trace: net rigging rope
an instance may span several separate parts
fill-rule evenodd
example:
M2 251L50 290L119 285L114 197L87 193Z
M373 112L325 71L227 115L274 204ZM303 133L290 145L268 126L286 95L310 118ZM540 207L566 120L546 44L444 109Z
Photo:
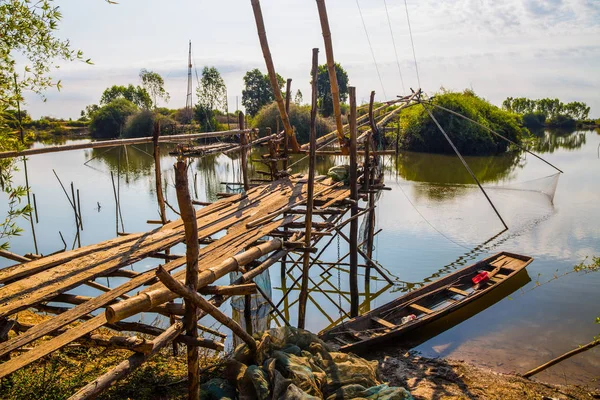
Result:
M415 67L419 88L421 88L420 78L419 73L416 56L414 42L412 32L409 15L407 3L407 0L404 0L406 13L409 32L410 37L411 41L413 55Z
M387 99L387 97L384 86L378 66L372 45L370 40L365 22L363 16L362 12L360 7L359 0L356 0L356 2L359 13L362 23L367 40L373 60L378 77L379 80L381 85L383 94L385 99Z
M388 24L389 28L395 55L397 65L402 87L402 94L406 93L405 87L398 56L397 48L394 36L391 22L387 6L387 2L388 1L384 0L384 5L387 17Z

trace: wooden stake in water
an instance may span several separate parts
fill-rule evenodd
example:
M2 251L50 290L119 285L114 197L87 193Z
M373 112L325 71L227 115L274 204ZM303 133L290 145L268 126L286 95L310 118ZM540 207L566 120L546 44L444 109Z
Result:
M198 232L196 216L189 191L187 169L186 163L182 160L178 160L174 167L175 172L177 199L185 231L186 255L186 286L195 293L198 285L198 261L199 253ZM197 347L188 345L187 350L188 372L188 398L191 400L198 400L200 395L199 372L199 355ZM197 322L197 306L190 299L185 299L185 314L184 319L186 330L186 335L196 338L198 337Z
M309 160L309 169L307 185L307 202L306 206L307 210L305 218L305 235L304 237L306 249L311 247L312 214L314 206L314 184L316 156L316 127L317 105L317 83L318 61L318 49L314 47L312 61L312 101L311 114L310 137ZM310 253L305 251L303 255L303 262L302 281L299 302L299 307L298 328L304 329L305 325L306 305L308 297L308 286L310 266Z
M350 196L353 202L351 209L351 217L355 217L358 212L357 159L357 142L356 99L356 87L349 87L350 109L350 173L349 171ZM349 240L350 248L350 266L349 281L351 303L350 316L354 317L358 316L359 308L358 273L358 248L357 244L358 232L358 218L353 218L350 224L350 236Z
M155 163L155 176L157 199L159 207L160 217L161 221L163 225L167 223L165 200L163 195L160 159L159 137L160 135L160 125L158 121L154 123L153 138L153 154Z
M247 191L249 190L249 181L247 173L247 150L248 140L246 135L243 131L244 127L244 114L240 111L238 115L239 120L238 120L240 127L241 132L240 133L241 159L242 178L243 180L244 190Z

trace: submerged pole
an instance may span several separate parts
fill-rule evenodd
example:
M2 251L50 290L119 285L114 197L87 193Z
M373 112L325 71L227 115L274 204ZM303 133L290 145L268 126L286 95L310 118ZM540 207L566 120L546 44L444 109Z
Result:
M329 75L332 99L337 132L337 136L342 154L346 155L348 154L348 150L343 132L343 125L341 115L339 88L337 80L331 35L325 2L325 0L316 0L317 4L325 47L326 53L328 73Z
M177 199L182 219L184 225L186 249L186 286L195 292L198 285L198 261L199 253L198 232L196 214L192 204L188 186L187 167L185 160L179 159L175 165L175 172ZM200 397L199 368L199 358L198 347L188 344L187 349L188 373L188 398L191 400L196 400ZM185 300L185 309L184 322L186 330L186 335L194 338L198 337L197 323L198 315L197 307L193 302L186 298Z
M305 222L305 250L303 256L302 282L299 300L299 305L298 328L304 329L305 325L306 304L308 297L308 287L310 264L310 252L307 251L311 246L312 217L314 200L314 184L316 156L316 127L317 105L317 83L318 61L318 49L314 47L312 59L312 100L311 111L310 134L309 165L309 172L307 184L307 200Z
M469 173L475 181L482 192L505 228L508 229L508 227L493 203L482 186L477 178L452 141L445 131L441 126L430 110L426 107L424 103L420 103L432 119L438 128L442 133L461 161Z
M162 188L162 182L160 160L159 135L160 137L160 123L156 121L153 128L153 150L155 173L156 189L157 199L159 207L161 222L163 225L167 223L165 201Z
M358 230L358 218L354 218L358 213L357 158L357 137L356 104L356 87L349 87L350 109L350 169L349 173L350 195L352 201L351 212L350 235L350 268L349 281L351 303L350 316L354 317L358 316L359 306L358 279L358 248L357 244Z
M300 148L291 126L279 85L268 43L262 12L259 0L251 0L260 43L274 95L277 103L286 134L291 140L292 147L295 152L299 151Z
M249 190L249 181L247 171L247 150L248 140L246 134L243 130L245 121L244 118L244 114L240 111L238 115L238 120L240 127L240 135L241 157L241 164L242 175L244 190L247 191Z

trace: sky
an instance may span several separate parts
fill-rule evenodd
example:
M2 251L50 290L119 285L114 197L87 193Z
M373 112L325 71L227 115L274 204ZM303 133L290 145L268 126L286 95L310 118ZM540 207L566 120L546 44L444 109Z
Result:
M417 66L413 57L404 0L327 0L335 58L348 72L350 85L356 86L358 103L367 102L371 90L376 90L376 100L392 99L419 87L431 95L442 87L452 90L470 89L499 106L506 97L559 98L564 102L584 100L591 108L590 117L600 118L600 0L407 0ZM102 0L54 0L64 15L56 35L70 40L73 48L81 49L94 65L79 62L61 63L52 75L63 82L61 91L48 90L45 102L36 94L25 94L26 107L35 119L43 115L77 119L86 105L98 103L104 89L115 84L140 84L139 71L144 68L160 73L170 94L169 108L184 108L186 100L188 41L192 41L194 88L203 66L215 66L221 73L228 88L229 110L236 110L236 98L240 109L244 74L253 68L266 69L259 43L250 0L122 0L112 5ZM293 78L292 91L301 90L308 103L312 47L321 48L319 63L325 63L325 53L315 0L262 0L261 4L271 51L277 72L285 78ZM386 4L391 24L392 36L386 13ZM365 20L363 27L359 7Z

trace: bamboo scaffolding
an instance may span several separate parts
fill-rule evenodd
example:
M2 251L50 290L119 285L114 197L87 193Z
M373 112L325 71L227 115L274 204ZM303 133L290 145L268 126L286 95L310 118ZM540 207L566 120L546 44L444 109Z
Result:
M350 197L353 202L351 206L351 217L355 217L358 214L358 196L357 157L357 133L356 110L356 89L353 87L349 87L350 107L350 175L349 179L350 185ZM358 271L358 264L357 251L359 250L357 245L358 229L358 220L355 218L350 222L350 266L349 283L351 294L351 299L350 316L354 317L358 316L359 308L359 297L357 277Z

